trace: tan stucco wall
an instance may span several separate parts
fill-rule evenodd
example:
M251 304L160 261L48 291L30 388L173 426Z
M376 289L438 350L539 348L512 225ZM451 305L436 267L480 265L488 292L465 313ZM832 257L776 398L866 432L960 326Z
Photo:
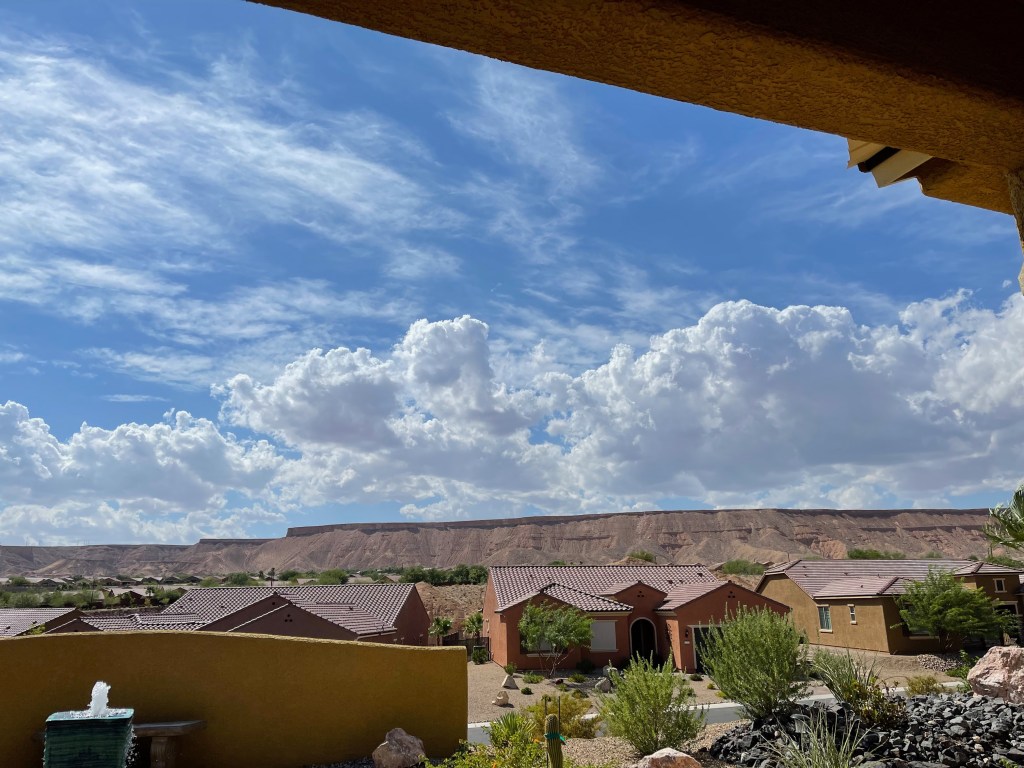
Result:
M84 709L94 682L101 680L111 684L111 707L133 707L138 723L203 718L208 728L184 738L178 764L190 768L290 768L369 755L390 728L401 727L423 739L429 756L447 756L465 736L467 717L466 657L464 648L426 648L223 633L142 632L62 634L0 640L0 665L4 678L0 698L3 726L0 730L0 763L6 768L34 768L41 763L41 746L31 740L51 712Z

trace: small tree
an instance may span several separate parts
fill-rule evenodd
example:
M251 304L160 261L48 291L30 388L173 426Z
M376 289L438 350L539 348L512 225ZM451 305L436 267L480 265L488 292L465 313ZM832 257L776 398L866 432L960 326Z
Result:
M471 635L478 641L483 629L483 613L478 611L466 617L463 624L463 629L466 634Z
M452 620L447 617L442 617L438 616L433 619L428 629L428 634L435 639L435 644L440 645L441 640L444 636L448 635L452 627Z
M545 602L540 604L530 604L526 605L518 626L522 643L528 651L539 654L545 662L551 676L573 648L589 646L591 638L591 618L586 614L570 606L558 607Z
M709 628L705 637L702 657L709 676L726 697L740 704L749 718L753 720L782 716L794 709L796 700L807 691L803 677L807 661L806 644L790 618L767 609L752 610L741 607L734 616L721 625Z
M899 597L900 615L907 627L913 631L922 631L937 638L942 651L950 651L966 637L1000 635L1004 632L1016 633L1017 619L1015 615L1005 614L996 609L997 601L989 598L979 589L966 588L951 574L931 569L925 580L908 582L904 596Z
M339 585L347 583L348 579L348 571L341 569L328 569L319 573L316 579L315 583L319 585Z
M990 519L984 530L986 535L992 543L1016 550L1024 550L1024 484L1020 484L1009 503L998 505L990 510Z

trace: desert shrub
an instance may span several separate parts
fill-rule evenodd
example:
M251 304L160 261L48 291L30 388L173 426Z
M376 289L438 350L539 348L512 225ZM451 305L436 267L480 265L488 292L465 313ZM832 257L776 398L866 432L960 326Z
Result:
M522 676L523 682L530 684L537 684L543 681L544 676L538 673L534 672L525 672Z
M480 665L489 662L489 654L487 649L483 647L474 647L471 653L471 659L474 664Z
M585 675L589 674L597 668L595 664L590 658L582 658L576 665L577 670Z
M781 741L770 744L769 749L774 759L774 763L780 768L854 768L865 763L868 758L856 755L863 737L858 731L846 730L840 733L833 731L823 717L816 717L811 719L807 730L799 743L783 731Z
M10 606L16 608L33 608L39 606L40 598L36 593L26 591L14 593L10 602Z
M701 681L704 679L703 675L698 673L694 673L689 675L689 679L692 681Z
M533 693L532 689L528 686L524 686L521 690L522 695L532 695Z
M691 707L695 700L695 693L684 679L673 674L671 665L654 666L648 659L638 658L633 660L623 673L612 672L615 694L600 697L600 711L608 726L609 734L623 739L633 747L637 754L646 755L667 747L676 748L697 736L705 725L705 709Z
M576 689L571 691L571 697L578 699L588 699L589 695L583 690Z
M587 679L586 675L579 672L577 672L570 675L568 679L572 682L579 684L584 683Z
M708 682L707 685L707 690L717 690L717 686L712 682Z
M248 573L242 572L235 572L227 575L223 581L224 585L229 586L253 586L257 585L256 580L251 577Z
M900 560L905 559L905 554L897 551L881 551L874 549L860 549L856 548L848 550L847 555L848 559L875 560Z
M503 669L507 675L513 675L517 672L517 667L515 663L508 663L504 665Z
M595 737L601 721L600 717L582 719L591 709L589 700L565 696L553 697L545 693L538 702L523 709L532 718L534 725L534 733L537 738L543 738L544 730L544 721L546 714L560 714L560 733L567 738L578 738L591 739Z
M629 558L643 561L653 563L655 562L655 555L645 550L641 550L633 550L628 553Z
M329 569L323 571L318 574L314 584L321 585L339 585L348 583L349 575L347 571L342 569Z
M724 563L721 569L723 573L730 575L760 575L764 573L765 567L757 563L743 559L734 559Z
M890 693L880 685L874 663L863 659L856 659L848 652L844 654L835 654L819 650L815 655L813 665L818 670L824 683L837 700L847 704L866 725L873 727L892 727L906 720L906 708L904 699Z
M959 659L958 664L945 672L950 676L966 681L968 674L980 657L973 656L962 649L959 653Z
M943 692L944 688L934 675L923 675L909 677L906 682L906 692L908 696L925 695L935 695Z
M806 647L802 642L803 638L789 617L767 610L752 610L742 608L724 623L707 631L702 655L707 673L715 685L725 693L726 697L740 704L750 720L779 716L792 711L796 701L806 691L806 683L801 680L801 670L806 662Z

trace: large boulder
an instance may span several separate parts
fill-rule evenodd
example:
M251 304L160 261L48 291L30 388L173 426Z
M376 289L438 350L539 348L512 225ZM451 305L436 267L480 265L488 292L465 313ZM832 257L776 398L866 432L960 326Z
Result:
M1024 703L1024 647L992 647L975 665L969 672L967 680L974 694L997 697L1012 703Z
M635 764L635 768L701 768L701 764L696 759L689 755L671 748L665 748L643 758Z
M384 742L373 751L372 756L375 768L411 768L424 762L425 756L423 741L399 728L395 728L387 733Z

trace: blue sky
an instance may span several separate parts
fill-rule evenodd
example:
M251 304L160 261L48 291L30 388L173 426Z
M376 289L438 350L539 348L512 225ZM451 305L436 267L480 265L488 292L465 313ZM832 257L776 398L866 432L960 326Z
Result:
M878 191L870 177L845 169L845 140L541 72L247 3L48 2L0 10L0 497L0 538L7 544L193 540L200 535L277 535L289 525L724 506L874 507L991 505L1005 499L1022 474L1024 308L1013 281L1021 256L1011 218L921 197L915 181Z

